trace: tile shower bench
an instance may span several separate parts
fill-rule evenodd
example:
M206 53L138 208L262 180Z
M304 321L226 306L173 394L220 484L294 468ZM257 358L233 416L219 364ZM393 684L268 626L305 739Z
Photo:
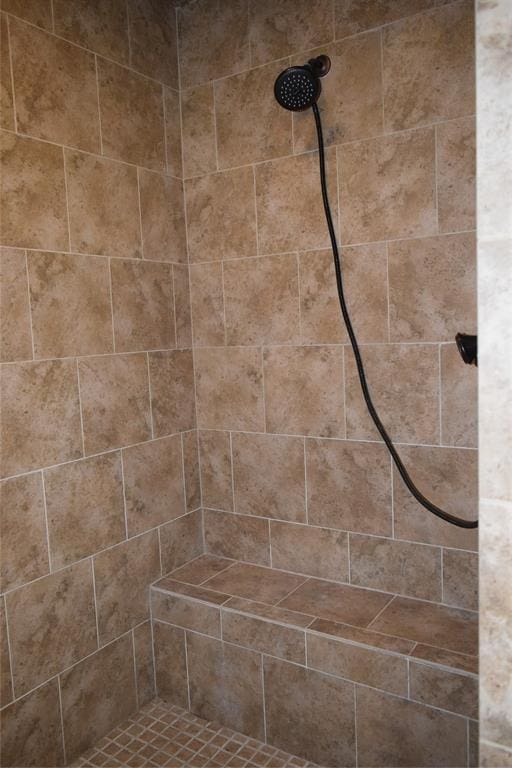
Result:
M477 613L204 554L162 578L150 588L158 695L203 717L218 722L323 766L476 766L477 714Z

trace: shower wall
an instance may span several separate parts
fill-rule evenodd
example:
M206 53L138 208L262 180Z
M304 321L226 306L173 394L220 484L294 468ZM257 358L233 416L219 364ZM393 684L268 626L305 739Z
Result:
M2 307L2 501L2 765L62 765L153 696L151 636L148 614L148 584L202 550L187 263L183 202L175 11L152 0L112 0L106 3L75 0L2 0Z
M345 0L287 1L186 2L178 12L179 27L184 169L197 411L206 550L223 556L468 609L477 609L477 533L448 526L421 508L406 491L366 413L347 336L340 318L328 236L321 203L314 123L311 112L293 115L279 107L273 97L274 78L285 67L321 52L330 55L333 69L322 82L321 110L327 147L327 169L331 203L341 241L347 295L375 402L418 486L436 503L465 518L476 518L476 369L463 365L453 342L457 331L476 333L475 264L475 165L473 5L470 0L366 3Z

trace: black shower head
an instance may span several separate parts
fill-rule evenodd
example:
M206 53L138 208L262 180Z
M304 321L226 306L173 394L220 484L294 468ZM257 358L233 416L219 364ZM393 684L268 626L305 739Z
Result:
M330 68L330 60L326 55L322 55L301 66L293 66L286 69L277 77L274 87L274 94L279 104L290 111L303 111L312 106L319 98L321 91L320 77L326 76Z

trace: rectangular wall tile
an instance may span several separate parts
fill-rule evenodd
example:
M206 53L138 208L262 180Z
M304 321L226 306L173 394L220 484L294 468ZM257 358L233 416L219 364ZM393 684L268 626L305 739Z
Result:
M88 658L61 676L62 713L67 759L72 759L91 747L107 733L136 710L136 698L134 672L133 648L131 635L125 635Z
M380 535L391 535L391 478L390 461L385 448L377 444L340 441L308 439L306 443L306 455L308 499L308 520L310 524Z
M0 474L6 476L65 461L80 458L82 454L80 428L79 401L75 361L66 360L6 365L2 366L1 387L1 396L3 408L0 430L3 452Z
M354 692L352 683L273 659L265 658L264 663L265 698L267 738L272 745L324 766L355 766ZM289 727L293 723L303 723L301 728Z
M194 357L196 380L196 396L198 427L206 429L229 429L259 431L264 431L263 383L261 349L252 347L225 348L196 349Z
M108 353L113 351L112 322L108 263L106 259L87 256L31 252L27 256L34 352L36 358L62 357Z
M185 596L170 594L165 594L156 590L152 590L151 602L153 619L166 622L182 628L199 632L217 638L221 638L221 621L219 608L197 600L189 599Z
M308 666L318 670L400 695L407 696L408 690L408 675L407 660L398 656L364 648L351 644L319 636L308 632L307 639Z
M160 563L158 537L157 531L151 531L98 554L94 559L94 570L100 643L104 644L148 618L149 612L149 585L160 576Z
M6 14L2 14L0 18L0 38L1 42L0 61L1 66L0 73L0 128L7 130L15 130L15 123L11 64L8 25Z
M27 138L18 137L11 133L1 133L0 138L0 146L3 175L2 181L3 191L1 208L2 220L2 243L7 246L64 250L68 248L68 229L66 217L66 202L63 155L61 147Z
M174 306L176 333L176 346L179 348L188 348L192 347L192 336L189 273L189 266L173 264L172 270L173 280Z
M441 360L441 444L465 447L476 448L478 436L478 372L476 366L464 365L456 344L442 345L440 352Z
M272 521L270 525L272 553L272 567L337 581L349 581L349 572L347 534L343 532L313 526L297 525Z
M50 30L52 26L52 21L51 0L4 0L2 6L4 11L24 19L37 26Z
M0 707L3 708L13 700L13 693L10 655L7 634L7 629L4 597L0 597Z
M36 581L9 594L6 601L13 668L13 678L15 693L19 695L33 688L97 649L97 640L92 571L90 561L83 561L59 572Z
M474 677L452 673L422 664L411 663L410 668L410 695L411 699L469 717L478 718L478 679Z
M19 132L56 143L75 147L92 152L100 152L100 130L95 61L93 54L47 33L13 19L10 23L10 36L16 106L17 128Z
M45 470L44 477L50 551L54 570L70 564L99 550L113 545L126 538L121 459L119 453L115 452Z
M151 403L153 422L154 436L159 437L181 431L187 431L196 427L195 405L194 398L194 368L191 350L178 350L167 352L154 352L149 354L149 370L151 389Z
M1 592L20 586L49 572L49 564L42 480L40 472L0 482L1 569Z
M190 270L192 319L193 325L193 340L194 346L210 346L223 345L225 341L225 323L222 266L220 262L191 265Z
M127 64L129 51L126 4L120 0L113 0L104 6L99 0L85 3L81 0L53 0L54 21L56 34L106 57Z
M6 248L0 248L0 300L2 311L0 319L0 361L28 360L32 358L31 327L25 251Z
M222 609L222 636L223 640L300 664L305 664L305 642L304 633L298 630L265 620L243 615L236 612Z
M439 602L442 594L441 549L407 542L400 542L382 538L362 536L350 534L350 565L351 583L362 586Z
M185 639L185 632L179 628L155 621L153 627L156 683L157 695L170 703L183 708L188 708L188 682L186 662Z
M183 128L183 147L184 177L189 177L206 174L217 170L213 85L211 82L181 91L181 112Z
M163 86L164 98L165 127L167 172L177 178L182 178L183 173L182 160L181 124L180 105L180 95L178 91L169 87Z
M340 181L341 243L357 243L402 237L431 235L437 232L437 215L435 201L435 145L433 129L428 128L396 135L348 144L338 148L338 166Z
M130 46L130 62L132 67L143 74L177 88L178 84L177 36L175 8L171 5L162 7L147 0L129 0L128 7Z
M264 371L266 418L267 430L271 432L313 435L329 437L344 437L343 351L338 347L269 347L264 350Z
M123 462L128 532L129 537L137 534L185 514L184 484L181 440L179 434L128 448L123 450Z
M204 510L205 524L205 543L206 551L220 556L243 560L264 565L270 565L270 551L268 521L248 516L231 514L208 510Z
M150 414L148 377L146 356L143 354L84 358L79 361L80 386L85 448L86 453L95 453L108 449L143 441L150 437Z
M444 232L474 229L476 225L476 152L475 118L468 117L440 124L436 127L437 141L437 181L440 231Z
M144 255L145 259L183 263L187 261L187 252L183 195L183 186L181 182L174 178L142 169L139 169L141 220Z
M230 437L229 433L215 430L199 430L200 463L202 494L202 501L204 506L228 511L233 511L233 488Z
M460 607L478 611L478 557L476 553L447 549L443 549L443 602Z
M160 542L163 573L167 573L179 567L188 561L202 553L204 545L203 541L202 518L202 512L197 510L165 525L160 528Z
M302 438L259 434L234 433L232 437L235 508L236 513L248 514L306 523L305 492L304 443Z

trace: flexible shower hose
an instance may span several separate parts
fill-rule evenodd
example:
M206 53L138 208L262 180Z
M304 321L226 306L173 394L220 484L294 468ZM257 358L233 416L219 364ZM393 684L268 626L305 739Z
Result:
M433 503L423 495L413 482L375 408L369 390L363 363L359 347L345 299L340 258L328 195L326 179L324 142L320 115L317 104L313 103L312 107L315 119L318 142L321 184L323 204L332 248L336 278L337 291L341 310L348 334L355 359L361 387L368 411L389 452L396 467L407 488L416 500L426 509L439 518L453 525L467 529L473 529L478 527L478 520L471 521L460 518L445 511Z

